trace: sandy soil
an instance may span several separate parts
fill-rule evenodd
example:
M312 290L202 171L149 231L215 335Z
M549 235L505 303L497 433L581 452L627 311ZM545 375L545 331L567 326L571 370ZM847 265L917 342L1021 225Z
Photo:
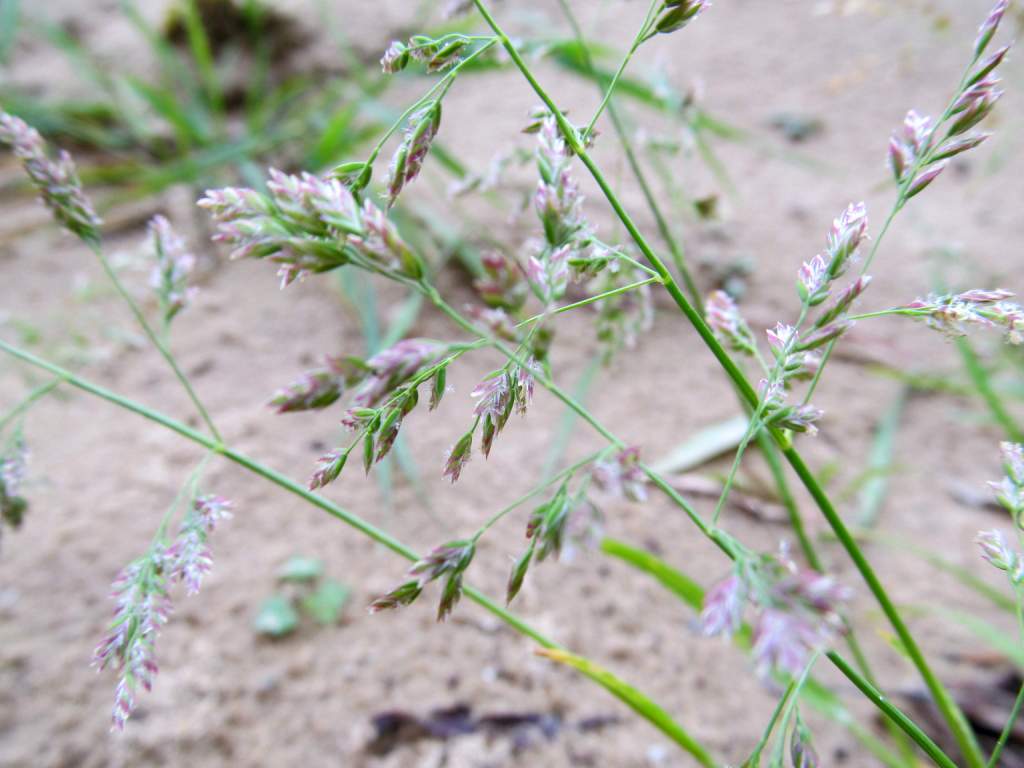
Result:
M361 606L400 579L403 563L342 524L229 465L213 463L205 485L235 500L238 514L214 539L216 565L200 597L181 600L159 644L160 679L122 737L107 734L114 679L89 669L89 656L108 619L107 585L120 567L141 551L200 452L173 435L77 393L33 410L26 427L33 450L32 513L21 531L5 537L0 558L0 765L13 766L230 765L461 766L686 766L690 761L603 691L531 654L531 644L470 603L446 625L435 625L429 599L391 615L367 616ZM825 131L797 147L813 166L749 146L718 145L739 192L723 199L723 221L686 230L694 258L754 260L745 310L759 328L793 313L793 272L820 247L830 220L851 199L866 198L876 231L892 199L882 163L887 136L909 106L933 113L943 105L989 2L736 2L722 2L685 33L651 44L634 65L640 73L657 61L680 88L699 76L708 110L764 137L764 148L791 150L767 125L778 112L816 115ZM595 553L532 571L516 610L559 641L620 673L660 702L726 761L742 761L764 726L777 696L757 683L747 660L731 646L698 637L686 608L642 575ZM279 291L269 266L236 262L214 272L174 331L174 348L233 446L301 479L321 452L340 438L336 412L276 418L263 406L269 394L323 353L361 352L360 330L327 278ZM954 248L957 284L1019 288L1022 192L1020 65L1010 61L1004 73L1009 91L993 122L999 133L986 148L955 166L899 220L880 257L868 307L889 306L926 292L933 278L931 252ZM44 352L81 364L89 378L183 418L188 404L107 288L88 252L50 228L0 243L0 306L7 318L30 319L42 334ZM531 487L562 411L547 395L503 434L489 462L475 460L455 489L438 477L444 451L470 420L469 390L495 360L482 354L449 373L454 391L435 414L416 414L404 428L430 494L431 515L404 484L385 506L372 479L350 472L326 494L420 550L473 529L487 514ZM990 579L971 542L976 530L1004 522L992 513L957 505L946 490L951 479L977 487L998 476L997 429L986 423L976 402L936 396L913 398L905 416L882 526ZM735 414L736 403L710 356L682 319L665 306L649 339L604 374L589 403L607 424L657 458L703 427ZM857 477L867 456L873 425L898 386L840 359L826 376L817 402L829 412L821 437L801 441L814 466L837 465L836 491ZM256 608L275 588L275 570L294 553L317 557L356 593L340 627L306 626L283 642L262 640L250 629ZM460 82L448 96L443 137L477 168L513 140L535 98L511 72ZM517 738L475 736L401 746L385 756L370 755L374 715L399 709L417 714L465 703L478 714L541 713L566 724L550 741L533 732L516 759ZM656 496L643 506L609 501L604 507L609 534L651 548L706 584L724 574L725 563L676 510ZM916 559L879 545L869 552L899 604L972 609L1009 632L1013 623ZM881 323L856 329L849 346L876 357L955 376L959 365L954 347L920 327ZM887 645L887 627L841 551L826 543L829 562L857 591L856 614L883 681L897 694L919 690L916 674ZM978 671L956 659L979 648L972 634L925 611L914 611L914 630L945 679L964 682ZM145 54L120 24L75 3L53 1L41 11L77 22L89 44L145 68ZM407 22L400 0L373 5L339 4L338 12L361 47L376 52ZM487 536L471 572L474 584L499 595L521 539L522 513ZM571 386L595 352L586 316L567 316L553 357L558 380ZM643 11L642 2L582 3L587 32L621 45ZM849 735L809 714L826 765L872 766ZM41 48L27 46L13 74L56 95L70 87ZM540 64L542 78L574 114L588 114L597 101L593 88ZM729 512L728 526L749 543L771 549L788 531ZM627 206L651 229L607 132L596 153L621 183ZM520 30L548 19L561 30L553 3L530 3L531 13L504 3L501 14ZM31 379L25 370L4 362L0 386L3 402L16 402ZM45 217L32 206L7 195L0 229ZM509 223L500 218L467 233L475 238L503 230L515 241L529 233L530 219ZM692 160L678 167L693 194L716 191L713 179ZM459 336L443 319L426 313L415 334L450 339ZM187 224L189 195L174 193L152 202ZM580 426L570 452L580 456L601 443ZM847 685L835 680L846 701L870 724L874 718ZM617 232L596 194L590 195L589 215ZM447 275L446 287L461 303L471 297L459 279ZM814 533L826 532L809 501L800 497ZM128 254L141 236L133 232L109 247Z

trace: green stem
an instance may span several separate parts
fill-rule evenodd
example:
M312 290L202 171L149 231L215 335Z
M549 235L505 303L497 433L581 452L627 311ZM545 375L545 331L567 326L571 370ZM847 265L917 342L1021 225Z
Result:
M613 102L609 98L606 108L630 169L639 186L655 222L661 237L668 247L673 258L673 262L681 277L691 300L697 307L702 304L701 294L689 269L682 246L672 232L639 162L625 126ZM601 82L602 78L595 66L587 42L567 0L559 0L560 7L572 30L583 57L584 65L590 73L600 91L606 90L611 96L611 89Z
M562 479L568 478L579 469L599 459L604 451L599 451L591 454L547 479L524 494L490 517L478 530L471 539L475 542L485 533L505 516L549 487Z
M796 536L806 560L812 569L820 573L824 571L823 564L807 532L803 519L784 473L784 469L778 455L778 448L762 430L757 435L758 446L767 463L779 493L779 498L788 515L791 526Z
M917 743L936 764L942 768L958 768L954 762L909 718L866 680L858 675L843 657L834 651L827 653L828 658L857 688Z
M335 517L410 562L420 560L419 555L394 537L344 508L310 491L290 478L225 445L222 441L216 440L170 417L79 377L60 367L0 340L0 350L26 363L48 371L74 387L143 417L219 455ZM503 621L516 631L544 648L561 649L560 645L505 608L470 586L464 586L463 591L466 596ZM693 754L708 755L703 747L672 719L649 719L649 721L670 738ZM604 686L614 695L629 706L634 706L629 696L620 690Z
M385 144L401 127L410 116L426 102L439 92L446 93L461 69L489 49L498 42L496 38L487 38L487 42L482 46L461 60L447 72L445 76L429 89L425 94L402 113L397 119L385 132L373 149L368 157L367 164L372 165Z
M59 386L64 380L59 377L37 387L9 411L0 420L0 432L4 429L11 423L35 404Z
M743 766L749 766L753 768L760 768L761 756L782 713L797 688L797 678L791 678L782 696L776 705L761 738L748 758L744 761Z
M609 103L615 88L636 51L644 41L656 8L662 0L651 0L641 28L636 35L629 49L607 87L601 102L582 134L582 138L585 142L592 133L597 121Z
M1024 704L1024 683L1022 683L1018 693L1006 724L1000 735L987 764L987 768L997 768L1002 751L1012 732L1016 721Z
M782 451L789 462L811 494L842 545L849 555L902 643L907 654L923 679L943 717L949 725L970 766L984 766L984 760L975 736L962 711L928 664L921 650L862 551L813 475L798 453L791 447Z
M1007 409L993 388L987 371L968 340L958 337L956 344L972 382L986 404L992 416L1001 426L1009 439L1015 442L1024 442L1024 432Z
M125 287L104 254L99 244L89 244L100 262L104 271L118 293L128 306L133 315L147 337L167 363L180 383L213 436L217 442L222 442L222 438L208 412L204 406L184 373L167 347L152 328L137 304Z

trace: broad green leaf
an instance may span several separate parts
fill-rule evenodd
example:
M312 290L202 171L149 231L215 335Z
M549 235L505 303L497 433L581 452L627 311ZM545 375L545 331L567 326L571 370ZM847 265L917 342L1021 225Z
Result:
M277 575L280 580L298 582L310 582L318 578L323 572L323 562L317 559L300 556L293 556L282 566Z
M351 594L351 590L345 585L337 581L328 579L323 582L316 590L302 599L301 604L302 609L319 624L329 626L337 623Z
M254 628L257 633L272 637L282 637L294 631L298 624L298 615L289 600L281 595L275 595L265 600L254 620Z

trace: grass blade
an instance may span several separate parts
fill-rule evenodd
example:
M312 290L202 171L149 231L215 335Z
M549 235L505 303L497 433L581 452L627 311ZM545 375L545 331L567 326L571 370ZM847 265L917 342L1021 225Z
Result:
M908 395L908 388L901 387L896 397L878 422L868 462L868 470L871 474L862 486L858 495L858 505L857 524L866 528L874 527L877 520L888 489L888 474L893 455L895 439L898 432L902 415Z
M536 651L537 655L541 656L573 668L603 687L640 715L696 759L700 765L713 768L717 765L710 753L661 707L640 691L624 682L607 670L587 659L559 649L542 648Z
M14 47L19 29L20 15L20 0L0 0L0 64L6 64Z
M666 456L651 465L657 473L666 474L689 471L724 453L734 450L744 437L748 426L748 417L741 415L718 423L702 430L682 444L675 448Z
M956 345L973 386L988 408L994 421L1001 426L1009 440L1016 442L1024 442L1024 431L1009 412L993 387L988 371L974 350L970 342L965 338L961 337L956 339Z

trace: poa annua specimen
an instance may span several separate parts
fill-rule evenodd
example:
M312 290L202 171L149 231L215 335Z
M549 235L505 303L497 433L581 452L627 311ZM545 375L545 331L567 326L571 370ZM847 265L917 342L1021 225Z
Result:
M188 283L195 262L165 218L154 218L149 231L161 326L154 328L110 268L101 247L100 226L66 153L52 155L37 132L16 117L0 114L0 142L10 146L60 224L89 244L204 420L205 431L196 430L1 341L3 352L54 374L52 387L67 384L140 414L322 508L413 563L393 589L372 602L371 611L400 608L430 597L443 621L466 595L538 643L550 658L570 664L611 691L706 766L721 763L653 701L586 659L572 655L468 584L480 541L499 520L542 498L523 518L524 548L510 568L505 603L512 603L536 564L594 540L602 520L595 492L642 501L653 491L664 494L730 562L728 574L705 594L699 623L703 632L748 642L756 673L785 693L746 765L758 765L772 737L779 766L785 744L793 766L820 765L798 703L818 660L827 659L883 714L904 755L917 749L939 766L996 766L1013 719L988 757L953 697L936 675L862 549L798 451L797 442L827 428L828 418L812 401L835 346L859 322L882 316L910 317L951 336L979 328L1000 331L1011 345L1024 341L1024 311L1004 289L980 289L946 295L908 296L905 305L861 312L873 280L868 272L896 214L938 180L952 157L976 149L990 134L977 131L1000 98L998 70L1009 49L989 50L1009 2L999 0L979 29L966 70L944 111L935 120L911 110L889 140L887 155L896 190L895 203L874 237L864 203L850 203L826 231L824 248L796 269L793 313L760 335L725 291L699 296L680 253L676 261L681 283L642 233L589 152L605 110L619 127L611 96L634 54L654 36L679 33L711 6L702 0L653 0L619 70L602 84L601 104L586 125L571 123L483 0L451 4L450 13L478 12L489 32L393 41L380 61L385 74L416 66L439 76L434 86L402 114L365 159L344 163L326 176L270 170L265 189L210 189L200 201L232 256L275 263L281 286L337 269L359 269L424 295L465 337L455 340L408 338L366 359L332 355L279 390L269 403L279 413L337 408L352 437L323 456L305 487L227 446L165 344L173 320L186 309L196 289ZM719 363L750 419L712 516L704 517L641 457L641 447L626 444L556 383L549 353L559 314L587 307L596 309L597 336L608 357L626 349L650 327L654 290L664 290ZM484 348L497 349L507 362L480 381L465 404L465 422L437 470L454 483L471 470L473 457L501 461L498 441L505 428L527 428L530 402L542 390L561 401L607 441L607 447L559 472L464 535L421 555L313 491L339 481L354 452L366 473L391 450L408 414L421 405L432 411L448 393L447 370L463 356ZM418 177L443 126L443 101L464 67L502 48L542 102L527 118L537 173L533 233L521 243L484 255L476 305L460 312L439 293L432 268L406 241L388 212ZM958 749L955 760L888 699L874 675L846 611L854 587L825 572L794 505L790 510L799 550L755 551L732 534L720 519L745 451L753 442L777 463L780 484L785 460L814 500L927 687ZM150 689L157 671L155 649L160 629L170 618L175 584L194 595L212 564L209 537L231 507L228 501L201 491L203 462L171 505L148 548L116 578L114 619L95 655L96 666L118 670L113 726L123 729L141 689ZM1006 477L992 487L1011 516L1012 536L999 529L978 533L983 558L1006 574L1019 606L1024 595L1024 447L1006 442L1002 447ZM20 522L26 449L18 432L0 456L0 508L8 526ZM629 238L609 243L585 216L577 177L589 173ZM378 192L372 185L379 155L395 135L400 136ZM587 298L566 304L569 285L578 285ZM482 177L463 184L462 194L490 183ZM664 221L656 199L646 197L658 221ZM838 650L845 644L854 656L852 664ZM620 131L624 152L632 152L627 135ZM33 392L25 408L46 393Z

